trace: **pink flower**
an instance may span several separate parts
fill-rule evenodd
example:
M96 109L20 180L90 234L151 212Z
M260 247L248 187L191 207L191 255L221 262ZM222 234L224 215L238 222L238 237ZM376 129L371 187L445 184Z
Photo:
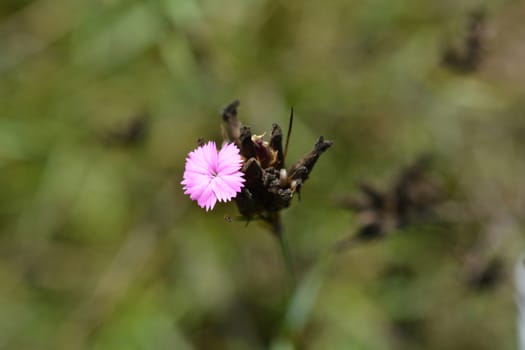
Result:
M243 174L240 170L242 164L242 160L238 147L232 143L224 145L219 152L214 141L210 141L189 153L186 159L185 169L182 182L184 193L190 195L191 200L197 200L198 205L207 211L213 208L217 201L224 202L230 201L233 198L240 192L244 185L244 181Z

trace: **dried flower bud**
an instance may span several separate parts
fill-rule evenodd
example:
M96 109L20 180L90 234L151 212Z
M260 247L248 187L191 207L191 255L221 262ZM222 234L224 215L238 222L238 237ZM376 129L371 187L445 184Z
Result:
M265 134L259 135L252 134L250 128L241 124L237 117L238 101L234 101L223 110L223 119L226 124L225 137L227 142L234 142L239 148L244 161L241 171L244 173L245 185L235 199L241 215L248 220L255 219L261 219L271 224L274 234L280 234L281 228L279 212L290 205L295 193L299 194L302 185L306 181L318 159L334 142L326 140L321 136L316 143L313 150L300 159L286 171L285 164L285 156L282 145L282 131L278 124L273 124L269 142L264 140Z

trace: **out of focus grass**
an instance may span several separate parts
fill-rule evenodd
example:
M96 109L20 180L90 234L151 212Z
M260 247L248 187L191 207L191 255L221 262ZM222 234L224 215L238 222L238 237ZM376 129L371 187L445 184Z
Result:
M282 349L515 349L514 302L510 273L513 261L523 249L523 215L525 207L523 90L525 49L522 15L525 7L521 1L337 1L333 2L152 0L6 0L0 6L0 349ZM296 118L288 157L294 160L309 150L319 135L335 141L334 146L322 157L302 193L302 200L283 213L283 220L300 279L297 291L290 291L276 241L258 223L226 222L223 215L236 216L236 206L230 202L207 214L183 195L179 184L186 155L200 137L220 141L220 109L235 98L241 99L240 119L258 133L270 130L273 121L285 126L291 105L295 108ZM327 258L329 247L358 228L355 217L337 206L339 196L355 192L358 181L368 180L386 189L399 170L423 152L437 157L436 176L442 177L448 197L443 209L448 223L410 229ZM463 75L441 64L446 47L463 47L470 14L482 10L487 16L480 67ZM484 289L468 283L471 264L486 266L495 258L502 263L501 277ZM118 135L139 115L147 115L145 137L134 141Z

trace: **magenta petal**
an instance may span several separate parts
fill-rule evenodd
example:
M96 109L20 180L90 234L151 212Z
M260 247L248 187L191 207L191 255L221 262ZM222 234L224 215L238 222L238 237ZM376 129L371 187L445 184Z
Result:
M215 196L211 187L212 186L206 186L206 187L202 193L201 193L197 199L198 205L203 208L206 208L206 211L208 211L208 203L210 202L210 198Z
M202 182L204 183L197 184L190 187L186 190L185 194L189 194L191 199L194 200L198 200L204 193L209 186L209 182Z
M236 193L221 177L216 177L214 181L216 185L214 191L219 201L227 201L234 197Z
M218 154L218 165L217 172L223 174L231 174L239 171L239 166L242 162L242 158L240 156L240 152L238 148L233 144L225 144Z
M242 189L245 179L241 177L241 176L237 174L232 174L234 175L225 175L221 176L221 179L226 183L228 187L232 188L235 192L239 192Z

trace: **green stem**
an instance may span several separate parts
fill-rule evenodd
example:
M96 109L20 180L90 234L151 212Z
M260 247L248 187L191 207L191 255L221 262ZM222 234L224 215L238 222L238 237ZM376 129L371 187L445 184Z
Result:
M292 287L295 287L296 283L296 277L292 259L290 252L288 243L285 236L284 232L280 232L277 236L278 236L279 244L281 249L281 253L287 270L290 277Z

